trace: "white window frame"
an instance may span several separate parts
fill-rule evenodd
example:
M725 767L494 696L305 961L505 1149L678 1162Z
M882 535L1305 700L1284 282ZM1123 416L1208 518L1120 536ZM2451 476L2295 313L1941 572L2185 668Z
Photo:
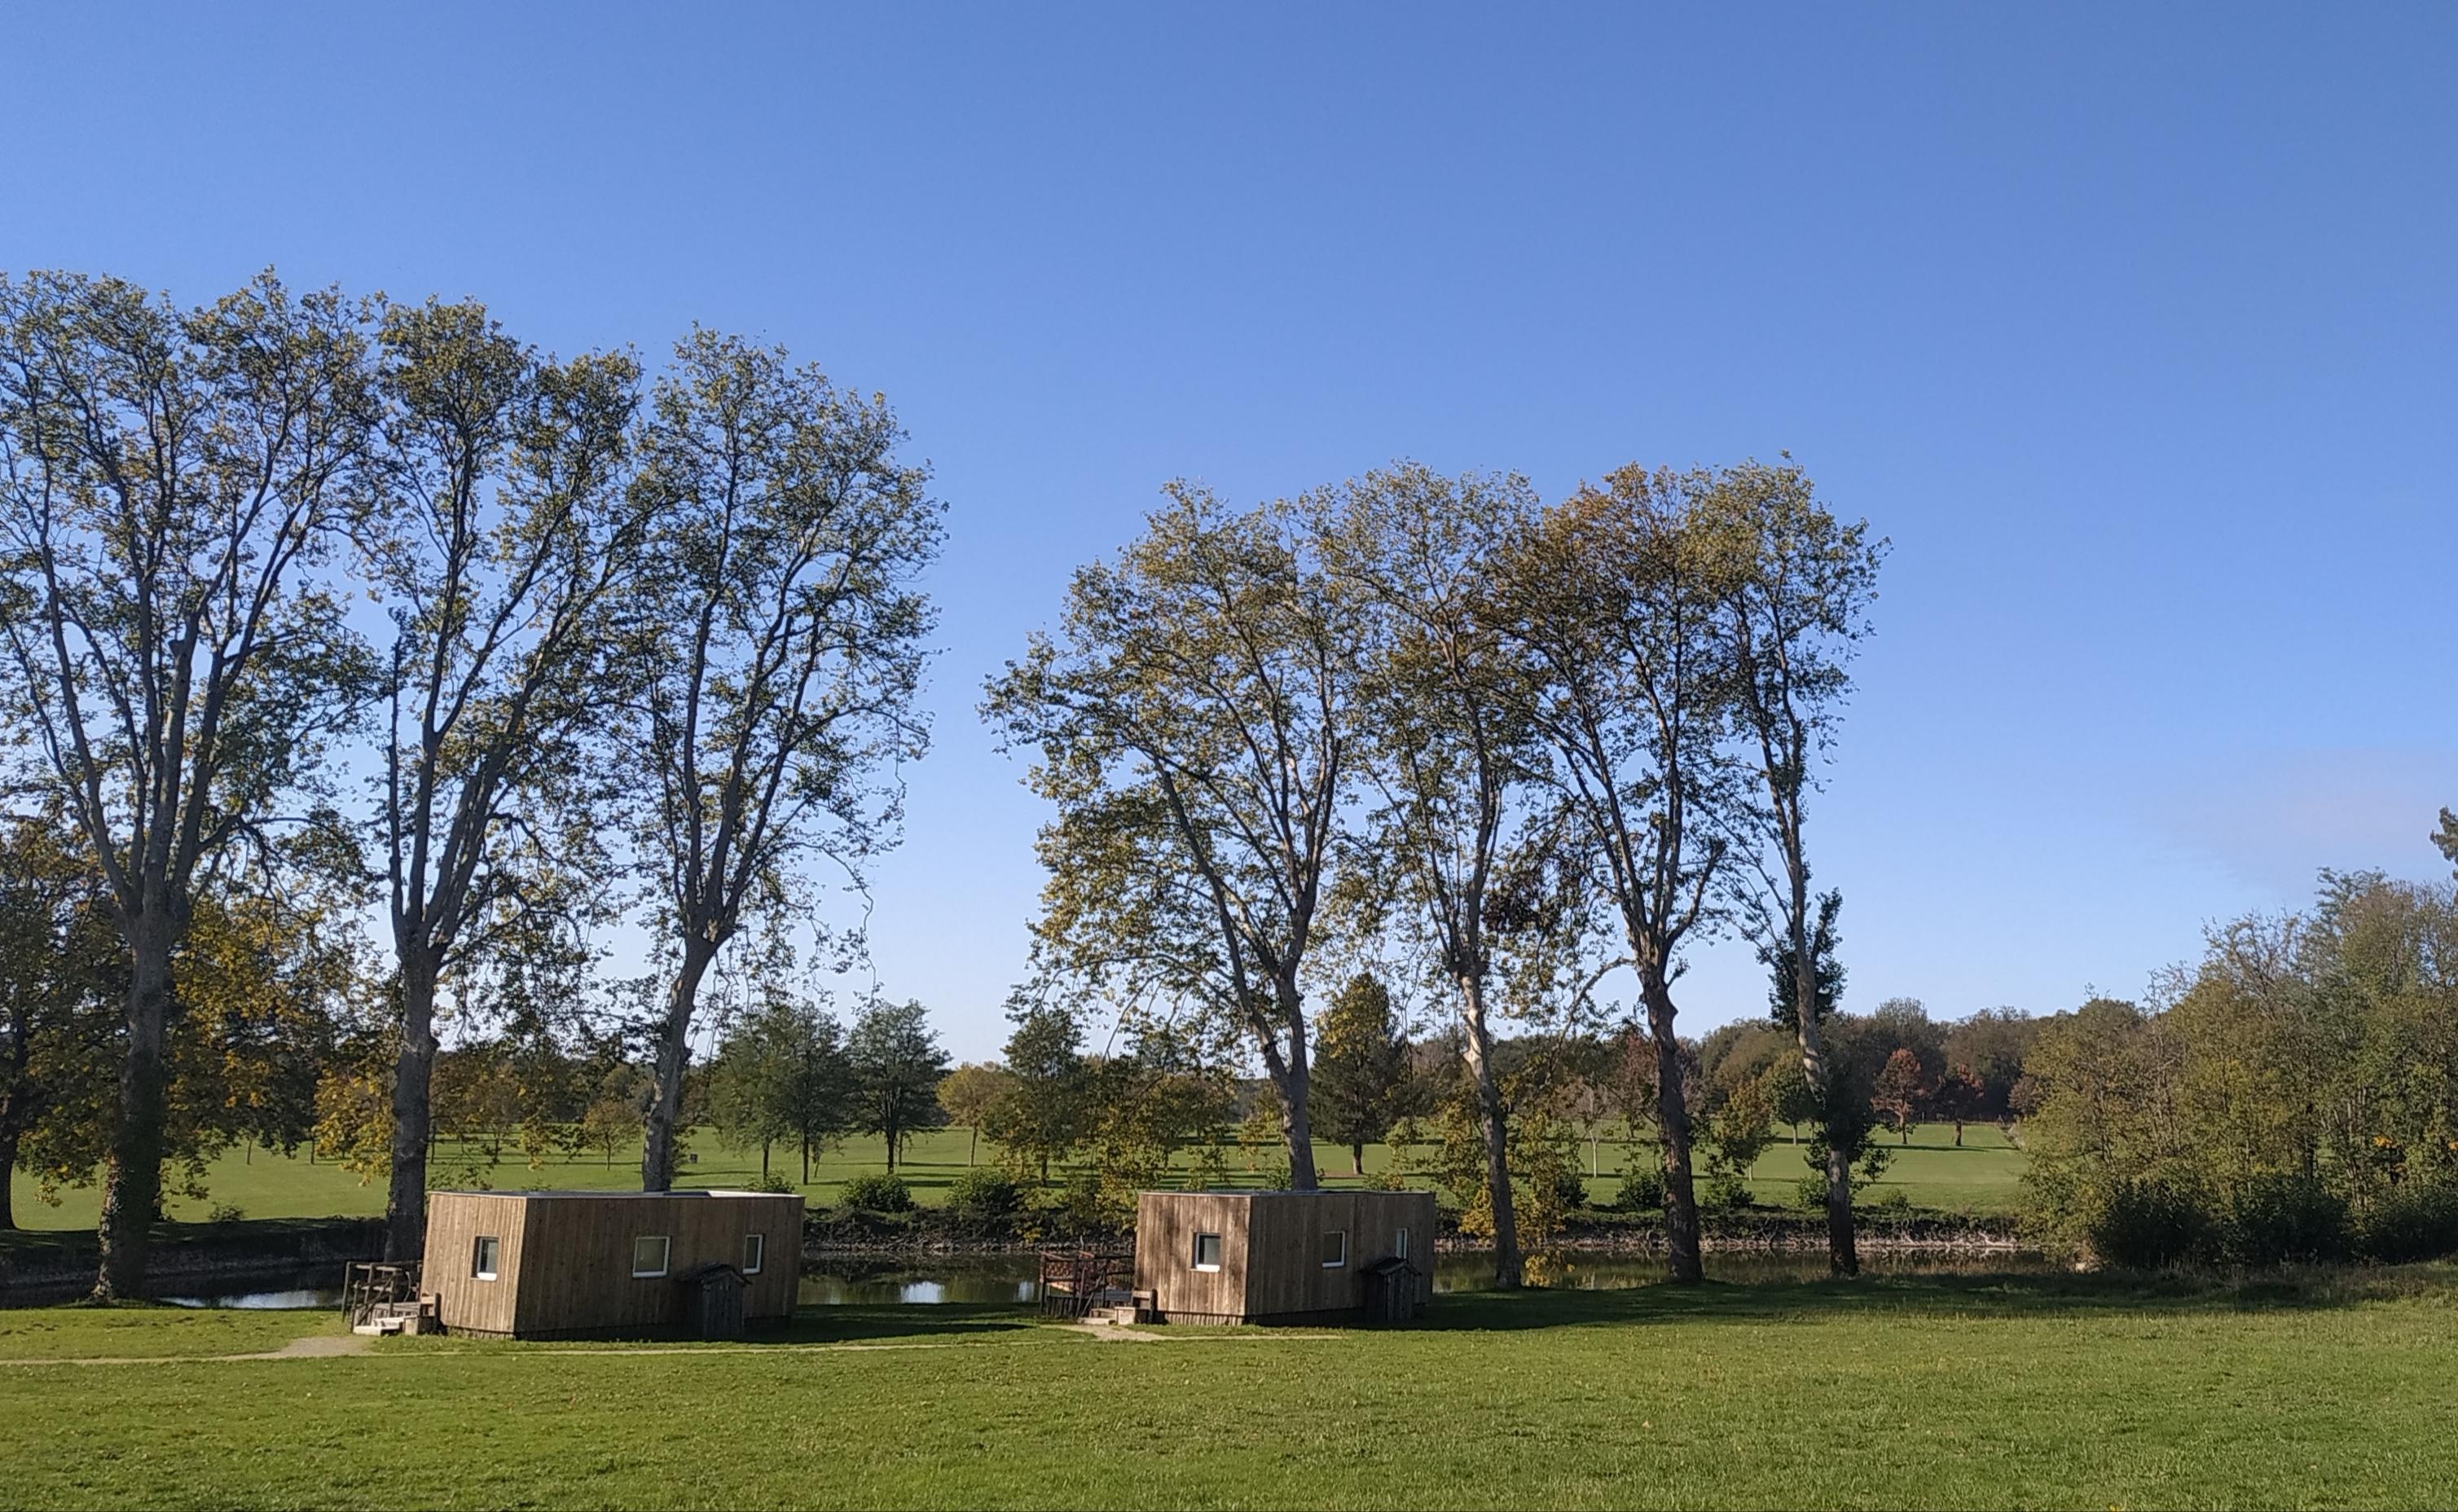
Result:
M1321 1269L1344 1269L1347 1262L1347 1231L1344 1230L1323 1231L1321 1237L1325 1240L1337 1239L1339 1246L1338 1258L1321 1260Z
M1195 1236L1191 1263L1193 1269L1199 1272L1218 1273L1222 1269L1221 1259L1217 1256L1225 1256L1225 1242L1222 1234L1216 1232L1198 1232ZM1209 1264L1205 1263L1202 1258L1206 1239L1212 1240L1217 1258Z
M1405 1259L1408 1258L1408 1244L1409 1238L1408 1230L1405 1227L1401 1227L1396 1230L1395 1244L1395 1257Z
M671 1235L636 1235L634 1242L631 1274L634 1278L657 1278L667 1275L671 1262ZM659 1256L655 1269L643 1269L640 1264L641 1245L653 1240L660 1246Z
M764 1266L764 1232L752 1232L745 1235L745 1252L742 1273L745 1276L760 1274Z
M482 1235L473 1237L471 1274L473 1279L491 1282L500 1278L501 1242L499 1235ZM494 1263L491 1267L486 1263L489 1247L492 1247Z

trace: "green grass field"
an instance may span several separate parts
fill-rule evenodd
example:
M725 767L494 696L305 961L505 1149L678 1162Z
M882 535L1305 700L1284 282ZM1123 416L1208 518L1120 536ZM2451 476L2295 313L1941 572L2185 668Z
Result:
M352 1216L381 1214L385 1192L335 1166L257 1150L232 1150L212 1165L205 1198L172 1197L167 1204L169 1218L200 1222L217 1204L235 1204L250 1218ZM1917 1127L1873 1195L1898 1191L1918 1208L1997 1214L2014 1208L2024 1159L1992 1126L1968 1126L1963 1149L1953 1147L1951 1126ZM553 1156L534 1170L511 1148L491 1164L482 1150L447 1143L430 1169L436 1185L460 1185L468 1166L490 1188L634 1189L639 1180L636 1147L607 1161L602 1155ZM936 1205L967 1164L969 1140L963 1131L941 1129L915 1136L900 1165L922 1203ZM93 1188L64 1190L57 1208L41 1203L35 1184L20 1174L13 1187L17 1223L29 1229L91 1229L96 1220L99 1193ZM740 1186L758 1176L760 1152L728 1150L703 1129L689 1143L698 1159L683 1167L678 1180L688 1186ZM816 1156L807 1194L817 1203L833 1202L841 1183L853 1175L885 1169L885 1149L876 1138L859 1138ZM1785 1141L1768 1150L1753 1170L1753 1189L1761 1203L1788 1204L1806 1168L1800 1148ZM1654 1161L1654 1147L1606 1139L1597 1145L1590 1195L1599 1204L1610 1202L1629 1164ZM1326 1186L1352 1185L1348 1150L1319 1145L1317 1162ZM790 1179L801 1174L798 1152L781 1149L772 1151L771 1171ZM1260 1183L1264 1175L1233 1151L1232 1183ZM1390 1150L1376 1145L1365 1151L1369 1176L1389 1169ZM997 1152L985 1141L978 1158L994 1161Z
M244 1353L281 1333L328 1333L329 1315L268 1315L206 1324L160 1310L0 1313L0 1399L11 1504L52 1506L2439 1506L2458 1502L2458 1436L2449 1432L2451 1361L2458 1357L2458 1268L2289 1275L2256 1286L2005 1276L1444 1296L1423 1326L1396 1331L1150 1330L1151 1343L1098 1338L990 1308L810 1308L779 1342L635 1349L386 1339L351 1357L83 1366L31 1362L95 1355Z

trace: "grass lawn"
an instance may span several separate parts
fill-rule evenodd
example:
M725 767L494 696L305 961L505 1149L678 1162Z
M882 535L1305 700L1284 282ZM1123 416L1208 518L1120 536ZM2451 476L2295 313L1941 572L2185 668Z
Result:
M257 1150L231 1150L211 1166L205 1198L170 1197L167 1217L201 1222L216 1204L235 1204L250 1218L380 1215L385 1191L332 1165ZM2005 1212L2014 1208L2025 1159L1992 1126L1968 1126L1964 1149L1953 1148L1951 1126L1916 1126L1908 1147L1895 1148L1895 1162L1872 1195L1900 1191L1917 1207L1973 1212ZM598 1153L550 1157L535 1170L512 1148L491 1162L483 1150L446 1143L430 1169L437 1186L463 1186L471 1167L484 1184L498 1190L528 1188L638 1189L637 1147L607 1159ZM924 1205L944 1203L948 1187L967 1167L969 1140L965 1131L941 1129L915 1136L900 1165ZM35 1184L20 1174L12 1184L16 1221L30 1229L93 1230L98 1212L98 1191L92 1188L63 1190L57 1208L41 1203ZM680 1185L740 1187L759 1175L760 1152L724 1150L710 1129L700 1129L689 1141L698 1158L679 1171ZM802 1190L817 1203L832 1203L842 1183L855 1174L885 1169L884 1148L877 1138L854 1138L814 1159L813 1181ZM1800 1147L1784 1141L1765 1151L1753 1171L1753 1188L1760 1202L1788 1205L1805 1167ZM1654 1162L1654 1146L1604 1139L1594 1149L1596 1174L1589 1183L1593 1201L1609 1204L1630 1164ZM1355 1185L1346 1148L1318 1146L1317 1164L1326 1186ZM781 1148L771 1152L770 1170L784 1177L800 1176L799 1154ZM1232 1152L1231 1183L1260 1185L1266 1174ZM1369 1177L1388 1170L1391 1151L1374 1145L1364 1154ZM985 1142L979 1158L992 1160L997 1152Z
M2240 1287L2030 1276L1444 1296L1424 1327L1392 1331L1152 1330L1154 1343L1094 1338L994 1308L809 1309L781 1343L645 1350L393 1339L353 1357L100 1367L0 1363L10 1502L23 1505L995 1506L2432 1506L2458 1503L2458 1436L2450 1432L2451 1360L2458 1359L2458 1267L2316 1274ZM64 1348L140 1353L93 1314L72 1314L50 1337ZM15 1315L20 1343L63 1314ZM189 1325L151 1310L126 1315L169 1331Z

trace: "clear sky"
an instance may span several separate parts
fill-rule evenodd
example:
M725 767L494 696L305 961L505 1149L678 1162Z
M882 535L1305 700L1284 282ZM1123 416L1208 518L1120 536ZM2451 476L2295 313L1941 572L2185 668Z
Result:
M2205 920L2301 901L2320 865L2443 874L2426 839L2436 805L2458 802L2452 442L2458 412L2458 7L1802 7L1083 6L421 6L14 7L5 23L8 139L0 147L0 267L106 271L201 300L272 263L294 282L486 299L516 334L560 351L629 342L653 355L695 321L772 339L896 404L949 507L934 755L912 775L907 845L876 874L875 960L885 987L930 1003L961 1055L993 1051L1039 880L1029 845L1042 813L973 715L981 678L1052 616L1071 567L1120 545L1173 475L1260 500L1412 456L1443 469L1518 468L1551 496L1624 461L1689 465L1792 450L1838 508L1865 515L1895 543L1844 747L1812 833L1823 881L1843 886L1851 1005L1908 993L1945 1016L1999 1004L2052 1011L2192 953ZM1683 996L1694 1027L1761 1010L1757 970L1730 944L1701 952Z

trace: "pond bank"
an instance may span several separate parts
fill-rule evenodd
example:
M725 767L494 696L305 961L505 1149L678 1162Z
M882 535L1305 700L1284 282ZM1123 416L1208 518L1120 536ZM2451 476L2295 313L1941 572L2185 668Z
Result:
M154 1230L146 1290L153 1295L210 1292L268 1277L339 1269L349 1262L378 1259L382 1255L383 1221L379 1218L243 1220L225 1224L159 1224ZM0 1308L51 1305L83 1297L93 1287L99 1257L95 1238L92 1233L18 1231L0 1236Z

